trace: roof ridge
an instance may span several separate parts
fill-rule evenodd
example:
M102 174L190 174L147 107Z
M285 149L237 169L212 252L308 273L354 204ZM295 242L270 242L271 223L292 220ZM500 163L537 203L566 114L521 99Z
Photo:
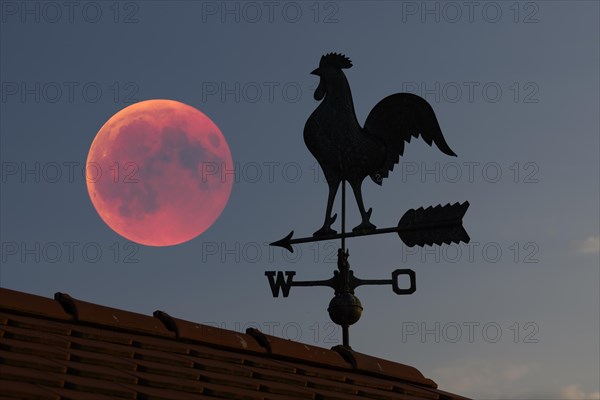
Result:
M438 385L430 379L425 378L421 372L414 367L360 353L342 346L337 346L329 349L268 335L254 328L248 328L245 333L192 322L173 317L163 311L157 310L152 316L96 304L76 299L65 293L57 292L53 299L0 287L0 311L5 311L69 323L73 323L151 336L236 351L344 371L349 371L411 383L435 389Z
M256 328L248 328L246 332L264 346L271 355L282 357L288 357L292 354L306 362L318 358L320 364L326 362L329 367L348 369L339 362L343 360L355 370L377 376L398 379L402 381L416 383L437 389L437 384L432 380L424 377L419 370L411 366L357 352L350 348L339 345L333 347L329 350L321 347L297 342L265 334Z

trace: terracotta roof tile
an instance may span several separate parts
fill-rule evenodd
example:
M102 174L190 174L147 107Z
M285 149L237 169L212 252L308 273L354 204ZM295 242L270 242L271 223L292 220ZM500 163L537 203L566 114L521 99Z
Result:
M261 391L272 394L278 394L286 396L299 398L312 399L316 398L314 390L293 385L286 384L282 383L272 382L262 382L259 387Z
M120 383L135 384L137 383L137 378L130 373L133 371L121 371L113 367L101 366L74 361L56 361L57 363L62 365L67 368L66 374L83 377Z
M343 383L316 378L312 378L308 380L308 387L321 390L320 391L334 392L338 393L354 394L354 395L358 393L358 389L352 385L347 383Z
M438 395L440 400L470 400L469 398L462 396L454 394L438 389L437 388L434 392Z
M305 365L297 363L290 363L294 367L297 374L302 375L313 377L317 377L329 380L342 382L346 381L346 378L348 374L348 371L343 371L330 369L309 365Z
M373 388L387 390L392 390L397 387L398 383L386 379L371 377L373 376L366 377L356 374L351 374L353 375L347 376L346 381L357 387L366 386L364 387Z
M336 351L345 359L352 364L355 369L362 372L373 373L390 377L394 377L405 381L417 383L428 387L437 388L437 385L431 380L424 377L416 368L367 355L356 352L342 346L336 346L332 349Z
M35 355L23 354L7 351L0 351L0 364L26 368L63 374L67 372L67 367L53 360Z
M91 393L95 393L103 395L122 398L135 399L137 396L136 391L118 383L112 381L101 379L96 379L71 375L66 375L64 388L76 391Z
M398 399L409 400L416 399L416 397L397 392L389 391L388 390L374 389L364 387L358 390L358 394L359 396L371 399L380 399L384 400L391 399Z
M218 360L214 359L210 359L194 357L190 357L186 356L185 358L191 361L195 369L217 372L231 375L240 376L251 376L252 374L250 370L246 367L240 364L235 364L225 361Z
M176 341L169 340L165 340L161 338L156 338L138 335L134 336L129 335L132 341L131 345L137 348L149 350L157 350L163 352L178 354L189 354L189 345L184 343L180 343Z
M134 371L137 368L134 360L129 360L114 356L74 349L70 349L68 353L69 359L75 361L93 365L106 366L110 367L113 366L117 369Z
M78 349L88 352L100 353L105 354L128 358L133 358L136 350L130 346L122 345L75 337L71 336L70 338L71 348Z
M144 386L169 389L177 391L197 393L202 393L202 384L196 379L188 379L181 377L168 376L136 371L137 372L132 372L138 379L140 384Z
M52 300L47 298L3 288L0 288L0 309L1 309L13 312L23 312L28 314L32 314L49 318L64 320L68 320L72 319L71 315L65 312L63 308L59 304Z
M0 341L0 350L7 350L10 352L14 352L24 354L36 355L48 358L57 359L63 359L65 360L69 359L69 355L67 351L62 349L57 348L43 344L25 342L13 339L2 338Z
M175 366L157 362L135 359L136 371L160 375L178 377L193 380L199 380L200 372L197 368Z
M316 398L320 400L353 400L358 399L357 395L343 393L326 391L318 389L316 389L315 392Z
M312 363L334 367L345 368L349 367L348 363L340 356L337 352L322 348L279 338L274 336L267 335L254 328L248 328L246 332L251 336L272 355L279 356L285 358L294 358L303 360Z
M10 380L0 380L0 386L2 389L2 395L8 398L40 400L60 400L61 398L59 394L50 390L35 385L30 383Z
M266 358L256 357L252 357L248 356L244 358L244 364L246 365L253 366L276 371L285 372L292 374L297 373L297 369L294 365L290 363L285 361L280 361Z
M77 321L101 325L110 326L127 330L131 330L163 336L170 337L175 335L169 331L158 319L140 314L98 305L75 299L68 295L60 292L55 294L55 300L59 302L67 312L71 314Z
M263 393L251 390L244 389L236 387L225 386L206 383L204 387L203 393L212 398L216 397L223 398L233 399L248 400L261 400L265 398Z
M200 375L200 380L206 382L214 384L236 387L244 389L248 389L254 391L259 391L261 384L261 382L253 377L249 377L233 376L227 374L215 373L216 372L203 371Z
M71 333L72 326L66 323L60 322L49 321L42 319L29 317L18 315L7 314L3 313L0 307L0 317L7 320L3 325L12 326L45 332L54 333L65 335L70 335ZM0 290L0 297L2 296L1 289Z
M299 375L280 372L272 370L247 366L249 367L245 367L251 377L265 381L277 382L282 383L304 387L308 387L308 381L307 377Z
M63 337L47 333L40 331L22 328L7 326L3 327L3 337L28 342L46 344L58 347L66 348L70 347L70 341L63 338Z
M23 382L53 387L64 387L66 374L61 374L44 371L43 372L33 369L21 367L16 367L8 365L3 365L0 369L0 380Z
M111 343L127 345L128 346L132 345L133 341L131 333L117 332L99 328L95 327L77 325L79 326L73 326L71 335L77 337Z
M214 397L208 397L200 394L196 394L187 392L177 392L172 390L155 388L152 387L136 386L129 386L129 389L136 390L139 394L138 398L145 400L204 400L208 399L210 400L214 400Z
M193 363L189 360L177 354L173 354L166 352L154 350L139 349L135 349L135 358L137 359L161 363L166 365L178 367L192 367Z
M174 318L163 312L157 312L151 317L87 303L58 293L55 301L0 288L0 396L16 398L98 400L113 398L143 400L214 399L218 398L263 400L306 399L351 399L456 400L464 398L436 389L436 384L412 367L373 357L340 347L330 350L273 337L251 329L244 333L224 330Z
M103 395L95 392L85 392L78 390L74 389L56 388L43 388L57 396L62 400L114 400L116 397Z
M418 398L433 399L438 399L437 390L432 390L411 384L406 383L402 383L381 378L377 378L370 376L365 376L357 374L352 374L347 377L348 382L357 387L366 386L364 387L378 389L389 390L408 395L417 396Z
M263 353L265 350L249 335L233 331L195 323L172 317L168 314L158 310L154 312L154 316L163 322L165 326L176 334L179 339L193 340L194 341L219 347L234 348L238 348L241 350Z

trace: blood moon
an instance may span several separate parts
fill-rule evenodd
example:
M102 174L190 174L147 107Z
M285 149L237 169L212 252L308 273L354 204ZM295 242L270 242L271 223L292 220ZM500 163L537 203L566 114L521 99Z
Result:
M151 246L166 246L179 244L190 240L207 230L217 219L224 209L232 188L232 176L220 172L233 170L232 159L228 144L218 127L205 115L197 109L177 101L157 99L144 101L129 106L115 114L105 123L97 134L90 148L86 165L86 177L88 192L95 208L101 217L115 232L136 243Z

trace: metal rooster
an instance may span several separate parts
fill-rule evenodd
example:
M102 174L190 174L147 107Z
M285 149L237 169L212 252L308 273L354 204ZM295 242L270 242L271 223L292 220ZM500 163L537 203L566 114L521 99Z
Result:
M323 171L329 186L329 192L324 225L313 236L324 236L337 233L331 227L338 214L331 216L332 208L340 183L344 180L348 182L352 188L363 221L352 231L366 233L377 228L370 221L372 209L365 210L361 190L363 180L368 176L379 186L398 161L404 150L404 142L410 142L411 138L421 136L428 145L434 143L444 153L451 156L456 156L445 141L432 107L425 99L411 93L397 93L384 98L370 112L363 127L358 123L348 82L342 70L352 67L351 60L342 54L330 53L321 57L319 67L310 73L320 77L320 82L314 93L315 100L322 101L308 119L304 128L304 140L309 150L317 160Z

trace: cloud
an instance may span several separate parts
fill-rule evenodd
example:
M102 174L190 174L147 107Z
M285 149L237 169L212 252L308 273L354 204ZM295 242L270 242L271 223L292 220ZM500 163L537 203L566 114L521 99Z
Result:
M546 374L539 364L529 364L505 363L492 360L472 359L463 359L453 364L436 368L430 374L443 390L472 398L501 399L540 399L551 398L563 400L600 400L600 392L596 391L587 392L581 389L579 385L556 382L556 385L546 384L539 385L539 377ZM542 381L548 379L543 377Z
M532 367L527 365L511 364L502 365L482 360L465 360L458 365L455 364L450 366L436 368L431 375L435 377L436 382L445 390L463 395L474 397L492 397L507 396L506 388L513 387L520 382L532 371Z
M562 389L561 393L562 397L566 400L600 400L600 392L594 392L586 393L579 388L579 385L574 384L570 384Z
M591 236L586 239L582 240L577 243L577 247L578 251L584 254L596 254L600 252L600 236Z
M530 367L523 365L517 366L519 365L510 365L505 369L504 374L505 374L504 378L509 382L513 382L522 378L529 373Z

